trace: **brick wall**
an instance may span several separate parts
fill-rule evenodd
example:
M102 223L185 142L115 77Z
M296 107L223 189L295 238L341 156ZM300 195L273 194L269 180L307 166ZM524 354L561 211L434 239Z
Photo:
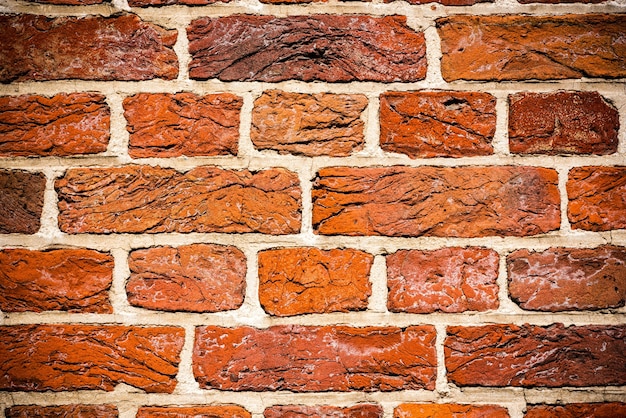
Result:
M626 2L612 1L442 0L438 2L244 0L221 3L210 0L5 0L0 17L0 411L5 417L397 417L626 417L626 83Z

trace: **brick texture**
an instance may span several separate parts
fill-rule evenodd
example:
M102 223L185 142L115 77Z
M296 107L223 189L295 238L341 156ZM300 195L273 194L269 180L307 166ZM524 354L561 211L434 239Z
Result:
M40 229L41 216L43 208L43 197L46 181L45 177L42 173L30 172L19 170L0 170L0 234L16 233L29 234L34 234Z
M616 402L607 402L605 403L577 403L561 405L532 405L527 408L524 418L610 418L626 416L626 403Z
M69 404L71 405L53 406L23 405L10 407L5 410L5 414L6 418L118 418L118 410L116 406L112 405L83 405Z
M450 404L402 404L394 409L394 418L418 418L425 417L448 418L510 418L506 408L494 405L472 405Z
M354 406L345 408L329 406L312 406L290 405L282 405L270 407L265 409L264 414L264 418L357 418L383 418L383 410L379 405L369 404L359 404Z
M224 418L251 418L251 414L243 408L235 405L214 405L210 406L173 407L140 407L135 418Z
M218 2L223 3L227 3L231 0L128 0L129 7L155 7L173 5L179 5L198 6L217 3Z
M258 256L259 274L259 300L265 311L272 315L285 316L309 313L343 312L366 309L371 290L369 279L370 268L373 262L373 256L361 251L346 249L337 249L325 251L314 248L287 248L261 251Z

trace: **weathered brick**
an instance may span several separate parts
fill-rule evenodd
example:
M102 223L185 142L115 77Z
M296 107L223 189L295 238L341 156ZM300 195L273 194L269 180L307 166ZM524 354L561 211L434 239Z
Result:
M369 275L373 259L372 255L358 250L346 249L321 250L316 248L285 248L261 251L258 255L259 297L262 306L270 315L285 316L312 313L343 312L366 309L371 290Z
M0 249L0 310L7 312L41 311L58 310L78 312L112 313L108 292L112 283L113 259L109 254L87 249L58 249L46 251L40 251L21 249Z
M74 93L72 94L60 94L50 97L35 95L7 96L0 97L0 156L62 156L99 153L106 151L109 140L110 112L102 94Z
M456 15L437 19L436 23L441 41L442 56L441 67L443 78L448 81L463 79L470 80L518 80L537 79L541 80L592 77L620 78L626 76L626 14L579 14L577 15L539 16L509 15L483 16Z
M409 389L434 389L436 376L435 328L431 326L413 326L403 329L392 327L375 327L355 328L344 326L313 327L309 326L289 325L259 329L244 327L232 329L213 326L197 327L193 356L193 373L202 388L241 391L266 391L287 390L295 392L326 391L387 391Z
M43 173L35 173L18 170L0 170L0 234L14 233L33 234L39 230L40 226L46 180Z
M523 418L613 418L626 416L626 403L616 402L607 402L605 403L577 403L561 405L529 405Z
M227 3L231 0L128 0L129 7L154 7L174 5L199 6L217 3Z
M482 3L486 2L490 3L494 0L404 0L411 4L418 4L437 3L441 4L445 6L470 6L478 3ZM397 0L384 0L385 3L391 3Z
M257 149L312 156L328 155L337 157L346 156L363 148L364 138L364 122L359 117L369 102L364 95L332 94L328 93L312 94L294 93L272 90L263 93L253 104L251 139Z
M203 79L217 78L223 81L260 81L275 82L289 80L340 82L357 81L376 81L385 82L422 80L426 74L425 39L423 33L416 32L406 25L406 18L402 16L315 15L280 17L253 15L235 15L227 17L195 19L188 28L189 48L191 56L189 71L191 79Z
M68 233L108 233L211 232L258 232L272 234L284 234L297 233L300 227L301 192L297 175L284 169L272 169L256 172L227 170L209 166L196 168L183 174L173 169L147 166L127 166L114 168L80 168L68 170L64 176L55 182L59 200L59 225L61 230Z
M470 247L466 248L445 248L431 251L409 250L401 250L386 257L387 267L388 309L393 312L430 313L439 311L446 312L483 311L498 308L498 286L496 282L498 275L499 257L497 252L483 248Z
M98 4L109 3L111 0L27 0L37 3L49 4L54 5L65 5L74 6L93 5Z
M566 3L601 3L606 1L608 0L518 0L518 2L522 4L541 3L553 4Z
M170 407L147 407L149 406L140 407L135 418L224 418L250 418L251 414L242 407L233 405L213 405L209 406Z
M265 409L264 414L265 418L383 418L383 410L379 405L371 404L358 404L351 407L343 407L345 408L324 405L324 406L283 405L273 406Z
M0 82L56 80L63 79L106 80L144 80L156 78L173 79L178 75L178 61L173 48L177 35L176 30L167 30L154 24L143 22L137 16L129 14L109 17L98 16L49 18L44 16L23 14L0 16L0 39L8 39L12 41L0 43Z
M572 228L596 231L603 231L626 228L626 175L626 166L607 167L599 166L587 166L585 167L576 167L570 170L566 187L569 201L568 210L568 218Z
M5 414L6 418L118 418L118 410L116 406L112 405L87 405L67 404L69 405L51 406L23 405L10 407L5 410Z
M141 93L127 98L123 102L127 124L127 129L130 134L129 143L129 155L134 158L157 157L237 155L239 132L239 116L243 101L240 97L227 93L201 96L192 93L160 94Z
M595 154L600 155L616 153L618 144L619 118L618 110L604 100L597 92L553 92L549 93L520 93L509 96L509 148L512 153L533 154L548 154L553 155L562 153L579 154Z
M495 97L487 93L469 92L390 92L380 95L380 144L382 149L386 151L406 154L412 158L445 157L458 157L488 155L493 153L492 141L496 127Z
M507 409L503 407L494 405L476 405L454 404L402 404L394 409L394 418L421 418L425 417L448 418L510 418Z
M157 310L170 311L213 312L236 309L243 303L245 292L246 259L243 253L235 247L203 244L174 247L159 247L132 251L129 256L130 277L126 285L128 300L131 305Z
M184 341L184 329L176 327L145 327L109 325L18 325L0 327L0 389L12 391L58 391L96 389L112 391L116 384L123 383L150 392L172 392L175 387L180 352Z
M514 166L472 167L398 167L370 168L333 167L320 169L312 190L313 203L313 225L316 233L330 235L441 236L459 237L502 236L524 236L544 233L558 228L560 224L559 192L557 186L557 174L555 170L543 168Z
M526 325L522 326L508 325L492 325L472 327L451 326L447 328L447 335L444 348L448 381L459 386L517 386L526 387L597 386L622 385L626 383L626 326L573 326L566 328L560 323L545 327Z
M517 250L507 257L509 292L512 299L524 309L555 312L573 310L614 308L624 306L626 299L626 247L604 246L598 248L586 249L564 248L552 248L542 252L531 252L527 250Z

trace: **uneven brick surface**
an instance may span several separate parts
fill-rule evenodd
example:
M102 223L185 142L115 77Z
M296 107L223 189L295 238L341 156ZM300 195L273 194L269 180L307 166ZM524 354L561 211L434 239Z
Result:
M173 169L147 166L127 166L114 168L81 168L68 170L64 176L55 182L59 200L59 228L66 233L101 233L124 232L128 233L189 232L258 232L272 234L286 234L299 232L300 224L300 189L297 175L285 169L272 169L256 172L227 170L209 166L196 168L183 174Z
M489 2L493 2L493 0L405 0L410 4L419 4L438 3L447 6L470 6L478 3ZM391 3L396 0L384 0L385 3Z
M520 93L509 96L509 148L512 153L533 154L548 154L552 155L565 153L602 155L616 153L618 144L619 114L616 108L607 103L598 92L553 92L549 93Z
M244 327L232 329L213 326L197 327L193 356L193 372L201 388L242 391L266 391L287 390L295 392L328 391L387 391L409 389L434 389L436 376L435 328L431 326L413 326L403 329L392 327L374 327L356 328L345 326L330 326L320 327L289 325L259 329Z
M544 327L529 325L520 326L510 325L493 325L469 327L453 326L447 328L447 335L444 348L448 381L459 386L489 386L554 387L569 386L573 387L622 385L626 384L626 326L573 326L565 328L561 323Z
M590 249L554 248L541 252L534 252L524 249L515 251L507 257L509 292L512 299L524 309L556 312L592 309L614 308L624 306L626 299L626 247L604 246Z
M63 156L98 153L106 151L109 140L110 111L103 95L84 93L74 93L70 94L58 94L51 97L36 95L6 96L0 98L0 156Z
M0 251L0 309L4 312L14 312L59 310L77 312L111 313L113 309L109 300L108 292L112 283L113 261L111 255L93 250L79 249L58 249L47 251L40 251L21 249L5 249Z
M123 383L150 392L162 392L171 393L175 387L180 353L184 340L184 329L176 327L146 327L107 325L19 325L0 327L0 389L12 391L58 391L96 389L112 391L117 383Z
M408 403L406 404L401 404L394 409L394 418L421 418L425 417L442 418L510 418L506 408L494 405L475 405L453 404L414 404Z
M570 170L566 187L569 201L568 208L568 218L572 228L594 231L603 231L626 228L626 186L626 166L613 167L591 166L575 167Z
M626 76L626 39L623 34L626 23L626 14L582 14L580 15L538 16L508 15L490 16L457 15L437 19L437 26L441 42L442 55L441 68L445 81L464 80L519 80L536 79L540 80L594 77L618 78Z
M144 80L156 78L173 79L178 75L178 63L176 55L172 48L177 39L177 32L173 30L166 30L159 26L141 21L139 17L130 14L108 17L93 16L83 17L66 17L50 18L43 16L22 14L0 16L0 39L9 39L13 41L0 44L0 82L34 81L70 79L95 80Z
M271 315L284 316L312 313L343 312L366 309L371 290L369 279L370 270L374 257L366 252L349 249L335 249L326 251L315 248L285 248L261 251L258 255L259 277L259 299L263 308Z
M139 408L136 418L250 418L251 414L246 410L240 406L228 405L212 405L210 406L167 407L149 407L147 406Z
M483 311L498 308L498 286L496 282L498 275L499 256L494 250L473 247L463 248L456 247L430 251L410 250L401 250L386 257L387 268L388 308L391 312L430 313L439 311L446 312Z
M424 35L415 31L406 25L406 18L401 16L389 16L381 17L348 15L316 15L283 17L243 15L234 15L220 18L200 18L192 21L188 28L189 50L191 57L189 72L191 78L201 80L215 78L225 81L261 81L274 82L290 80L341 82L358 81L404 82L422 80L426 74L425 42Z
M173 5L199 6L217 3L227 3L231 0L128 0L129 7L153 7Z
M412 158L445 157L456 157L488 155L493 153L492 141L496 127L495 97L487 93L471 92L387 92L380 96L380 146L385 151L405 154Z
M265 418L383 418L383 409L379 405L371 404L359 404L349 407L319 406L283 405L273 406L265 409L264 414Z
M381 168L330 167L319 170L312 192L313 202L313 225L316 233L328 235L443 236L457 237L504 236L524 236L544 233L558 228L560 223L559 194L557 188L557 173L552 169L516 166L446 168L442 167L407 167L397 166Z
M84 405L68 404L70 405L50 406L22 405L10 407L5 410L5 414L6 418L118 418L118 410L116 406L112 405Z
M561 405L532 405L527 407L527 411L524 417L527 418L613 418L626 416L626 403L616 402L608 402L604 403L576 403Z
M240 97L227 93L201 96L193 93L161 94L142 93L124 99L125 117L127 121L127 129L130 134L129 143L129 155L134 158L159 157L236 155L238 148L240 110L243 102Z
M203 244L174 247L160 247L131 251L128 262L131 274L126 285L128 300L131 305L150 309L168 311L213 312L236 309L243 303L245 292L246 261L243 253L235 247Z
M40 226L46 180L43 173L31 172L19 170L0 170L0 234L12 233L33 234L39 230Z
M363 95L332 94L328 93L312 94L294 93L272 90L263 93L254 103L252 118L251 139L257 149L264 150L273 150L282 153L301 154L307 156L315 156L326 155L338 157L348 155L363 148L364 138L364 122L360 117L368 102L367 98Z
M90 5L101 4L110 2L110 0L27 0L37 3L56 5L64 5L77 6Z

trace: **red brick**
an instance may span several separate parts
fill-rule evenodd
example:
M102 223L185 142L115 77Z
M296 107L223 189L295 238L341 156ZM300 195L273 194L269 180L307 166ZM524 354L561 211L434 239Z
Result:
M211 326L197 327L193 358L193 372L201 388L208 389L243 391L268 391L287 390L295 392L330 391L385 391L419 389L434 390L436 375L435 329L431 326L413 326L403 329L392 327L375 327L355 328L344 326L313 327L309 326L289 325L259 329L243 327L233 329Z
M136 418L199 418L203 417L210 418L251 418L251 414L242 407L231 405L212 405L210 406L171 407L153 407L145 406L139 408Z
M618 111L604 100L597 92L554 92L550 93L520 93L509 96L509 145L511 153L532 154L593 154L600 155L616 153L618 144L619 118Z
M109 3L111 0L26 0L31 1L35 3L49 4L54 5L63 5L76 6L93 5L98 4Z
M129 143L129 155L134 158L159 157L237 155L239 133L239 116L242 103L242 99L234 95L226 93L201 96L192 93L160 94L141 93L127 98L123 101L127 123L127 129L130 134Z
M136 327L112 325L19 325L0 327L0 389L12 391L58 391L96 389L112 391L116 384L123 383L150 392L162 392L171 393L175 387L180 352L184 341L184 329L176 327Z
M510 418L507 409L503 407L494 405L475 405L453 404L402 404L394 409L394 418L420 418L425 417L448 418Z
M198 6L219 3L229 3L231 0L128 0L129 7L154 7L175 5Z
M58 310L76 312L112 313L108 292L112 283L113 259L110 255L93 250L79 249L58 249L46 251L38 251L22 249L6 249L0 251L0 310L5 312L46 311Z
M443 77L446 81L463 80L520 80L537 79L541 80L592 77L618 78L626 76L626 14L579 14L577 15L539 16L511 15L485 16L458 15L437 19L436 23L441 41L442 56L441 67Z
M491 386L552 387L571 386L575 387L590 386L622 385L626 383L626 326L573 326L566 328L560 323L545 327L526 325L522 326L510 325L492 325L472 327L451 326L447 328L447 335L444 348L448 381L459 386Z
M616 402L608 402L604 403L577 403L561 405L531 405L527 407L527 411L524 417L527 418L614 418L626 416L626 403Z
M14 233L33 234L39 230L41 218L46 180L44 173L36 173L19 170L0 170L0 234Z
M326 251L315 248L285 248L261 251L258 255L259 277L259 297L261 305L271 315L286 316L310 313L344 312L366 309L371 290L369 279L370 270L374 256L364 252L350 249L335 249Z
M126 286L128 301L132 305L150 309L168 311L213 312L236 309L243 303L245 292L246 258L236 247L204 244L196 244L176 248L168 247L159 247L132 251L129 256L129 265L131 274Z
M147 166L127 166L114 168L80 168L68 170L62 178L56 181L56 187L59 198L59 225L61 230L68 233L148 233L171 232L220 232L227 233L258 232L270 234L285 234L298 233L300 226L301 193L297 175L287 170L278 168L256 172L227 170L208 166L196 168L183 174L173 169Z
M445 248L433 251L401 250L386 257L387 265L388 309L393 312L428 313L440 311L445 312L484 311L498 308L498 286L496 282L498 275L499 257L497 252L483 248Z
M316 233L330 235L439 236L443 237L522 236L546 233L559 227L560 223L559 193L557 187L557 173L552 169L516 166L470 167L397 167L371 168L333 167L321 169L315 181L312 193L313 201L313 225Z
M588 166L586 167L576 167L570 170L566 187L569 201L568 210L568 218L572 228L596 231L603 231L626 228L626 186L626 166L620 166L614 167Z
M280 405L270 407L265 409L264 414L265 418L383 418L383 410L379 405L369 404L358 404L354 406L342 408L341 407L327 406Z
M422 80L426 74L425 39L423 33L416 32L406 25L406 18L402 16L315 15L280 17L253 15L235 15L227 17L211 18L205 17L192 21L187 30L191 57L189 68L190 78L203 80L214 78L224 81L258 81L275 82L290 80L340 82L357 81L404 82Z
M98 153L106 151L109 140L110 112L102 94L74 93L72 94L60 94L50 97L35 95L9 96L0 97L0 156L62 156Z
M519 250L512 253L507 257L509 292L512 299L524 309L555 312L573 310L615 308L624 306L626 298L626 247L603 246L590 249L552 248L542 252L531 252L527 250Z
M496 118L495 108L496 98L487 93L465 92L389 92L380 96L380 144L382 149L389 152L403 153L412 158L445 157L456 157L488 155L493 153L492 140L495 132Z
M518 2L522 4L541 3L553 4L566 3L591 3L595 4L600 3L607 1L608 0L518 0Z
M175 79L178 73L178 62L173 47L177 37L176 30L168 30L153 24L141 21L137 16L130 14L108 17L95 16L50 18L43 16L22 14L0 16L0 39L12 39L0 45L0 82L5 83L11 82L71 79L94 80L144 80L156 78Z
M364 122L359 118L369 102L364 95L332 94L328 93L312 94L292 93L272 90L266 92L254 102L252 117L251 139L257 149L277 151L281 153L301 154L307 156L317 156L326 155L338 157L348 155L363 148L364 140Z
M483 3L485 2L490 3L494 0L404 0L411 4L418 4L437 3L441 4L445 6L470 6L479 3ZM397 0L384 0L385 3L391 3Z
M6 418L118 418L118 412L117 407L113 405L83 405L69 404L71 405L51 406L41 406L33 405L8 407L5 411Z

